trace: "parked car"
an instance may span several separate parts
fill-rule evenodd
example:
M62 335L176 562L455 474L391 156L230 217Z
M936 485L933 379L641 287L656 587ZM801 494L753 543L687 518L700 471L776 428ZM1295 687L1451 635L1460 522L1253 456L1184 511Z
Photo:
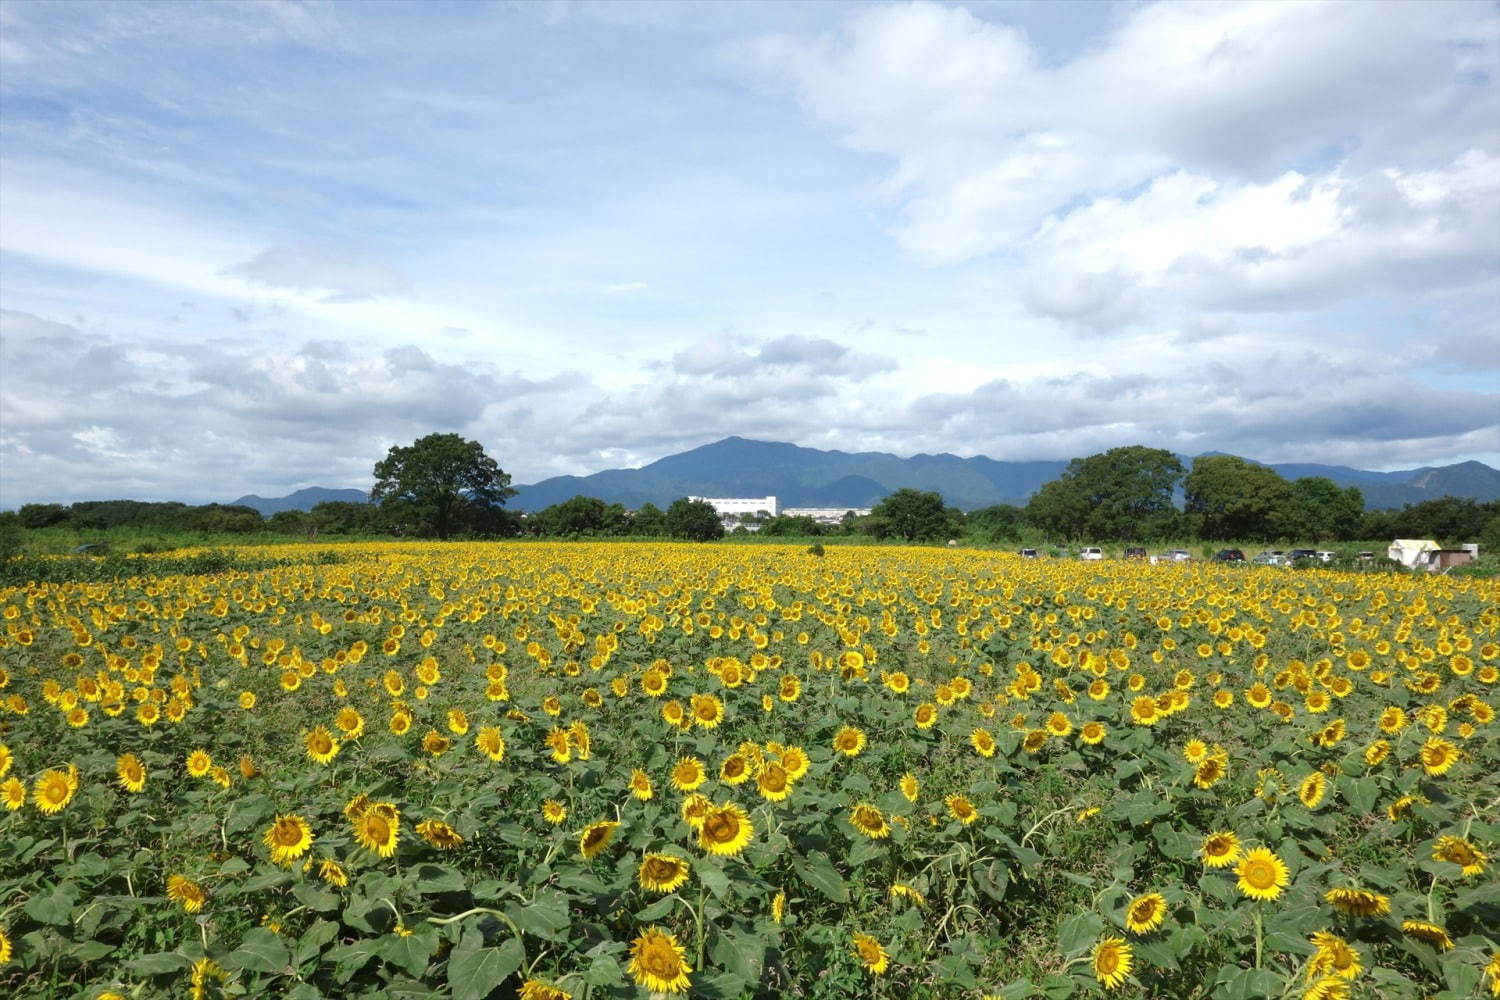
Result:
M1331 563L1338 555L1332 551L1320 550L1315 553L1317 559L1324 563Z
M1260 565L1272 565L1277 566L1284 565L1283 557L1285 553L1278 551L1262 551L1254 556L1250 561L1255 564Z
M1245 561L1245 556L1243 552L1237 549L1225 549L1219 551L1212 557L1214 561L1225 562L1241 562Z
M1131 546L1124 549L1124 558L1128 560L1132 560L1136 559L1143 560L1147 558L1147 551L1144 547L1136 546Z
M1104 558L1101 548L1092 546L1084 547L1080 550L1079 559L1087 561L1098 561Z
M1038 551L1034 548L1023 548L1019 551L1019 555L1024 558L1033 559L1038 558Z
M1172 549L1163 553L1161 557L1162 561L1177 562L1190 562L1192 557L1189 551L1181 549Z
M1294 564L1299 560L1305 560L1310 561L1318 559L1318 554L1316 550L1306 549L1295 549L1288 552L1285 557L1287 564Z
M1359 562L1369 562L1375 560L1375 553L1370 551L1361 551L1356 553L1355 560Z

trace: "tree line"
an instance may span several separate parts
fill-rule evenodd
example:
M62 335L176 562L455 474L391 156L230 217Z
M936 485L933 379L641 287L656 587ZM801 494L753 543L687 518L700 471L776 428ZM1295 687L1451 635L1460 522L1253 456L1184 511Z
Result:
M1362 492L1320 476L1287 480L1272 469L1229 455L1199 456L1188 469L1168 450L1128 446L1072 460L1059 478L1043 485L1024 505L1001 504L967 512L948 506L938 492L901 488L878 503L867 516L847 515L835 526L789 516L746 518L731 529L775 537L861 536L915 542L963 538L977 541L1144 542L1195 538L1206 542L1295 540L1321 542L1408 537L1500 545L1500 502L1444 497L1385 511L1365 511ZM245 534L262 532L310 536L657 538L708 540L724 536L727 529L711 505L682 496L663 509L649 502L633 510L583 494L528 515L504 507L514 494L509 478L478 444L453 434L432 434L406 446L395 446L373 467L376 483L368 503L333 501L264 517L249 506L120 500L28 505L0 515L0 528L70 528L82 534L121 528L167 533Z

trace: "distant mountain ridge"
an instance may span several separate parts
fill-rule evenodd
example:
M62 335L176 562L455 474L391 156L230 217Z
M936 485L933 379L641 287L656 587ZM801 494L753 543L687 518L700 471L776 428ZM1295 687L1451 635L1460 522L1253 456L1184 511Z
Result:
M1043 484L1058 477L1068 467L1066 460L999 461L983 456L960 458L951 454L920 454L904 459L888 453L827 451L783 443L731 437L632 469L607 470L587 476L561 476L517 487L518 494L508 505L533 512L582 494L634 508L648 502L663 506L680 496L756 497L774 495L782 507L869 506L898 489L905 487L939 491L950 505L969 510L1000 503L1022 504ZM1309 463L1269 464L1285 479L1322 475L1343 486L1356 485L1364 492L1367 509L1395 507L1443 496L1469 497L1480 501L1500 499L1500 470L1472 461L1447 466L1383 472Z
M335 489L319 487L309 487L280 498L265 498L255 495L247 495L233 501L233 505L247 506L255 509L265 516L288 510L308 511L318 503L336 501L363 503L369 499L365 492L357 489Z
M776 496L781 507L868 507L901 487L938 491L950 505L969 510L1005 502L1022 506L1041 485L1058 477L1067 467L1067 460L1007 462L980 456L965 459L949 454L919 454L904 459L889 453L826 451L784 443L732 437L663 458L637 469L612 469L585 476L560 476L517 487L518 494L507 506L533 512L582 494L635 509L648 502L663 508L680 496L749 497ZM1392 508L1444 496L1466 497L1482 501L1500 499L1500 471L1474 460L1447 466L1384 472L1309 463L1266 464L1288 479L1322 475L1343 486L1359 486L1369 509ZM306 510L323 501L365 502L367 495L359 490L310 487L280 498L242 497L233 503L251 506L267 516L281 510ZM1185 468L1192 458L1181 456Z

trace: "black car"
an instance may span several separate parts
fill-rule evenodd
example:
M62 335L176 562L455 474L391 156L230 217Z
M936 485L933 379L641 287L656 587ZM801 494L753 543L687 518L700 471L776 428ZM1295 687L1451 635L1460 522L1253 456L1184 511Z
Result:
M1297 549L1289 551L1286 555L1286 560L1287 564L1294 564L1300 560L1307 561L1321 561L1316 550L1310 549Z
M1136 546L1131 546L1124 549L1124 559L1136 559L1143 560L1147 558L1147 551L1144 547Z
M1213 557L1213 561L1228 562L1244 562L1246 557L1242 551L1237 549L1224 549L1216 553Z
M1024 548L1019 551L1019 555L1024 558L1034 559L1038 558L1038 553L1036 549L1032 548Z

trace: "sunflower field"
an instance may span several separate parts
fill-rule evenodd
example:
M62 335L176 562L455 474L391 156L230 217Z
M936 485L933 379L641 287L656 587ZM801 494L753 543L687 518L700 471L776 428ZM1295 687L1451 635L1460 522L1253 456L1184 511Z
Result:
M1500 672L1500 582L1482 579L1217 566L1041 561L971 550L610 543L377 544L245 550L268 568L173 576L144 556L131 578L0 589L0 995L20 997L431 997L549 1000L643 996L848 998L1462 998L1500 995L1500 761L1494 703Z

